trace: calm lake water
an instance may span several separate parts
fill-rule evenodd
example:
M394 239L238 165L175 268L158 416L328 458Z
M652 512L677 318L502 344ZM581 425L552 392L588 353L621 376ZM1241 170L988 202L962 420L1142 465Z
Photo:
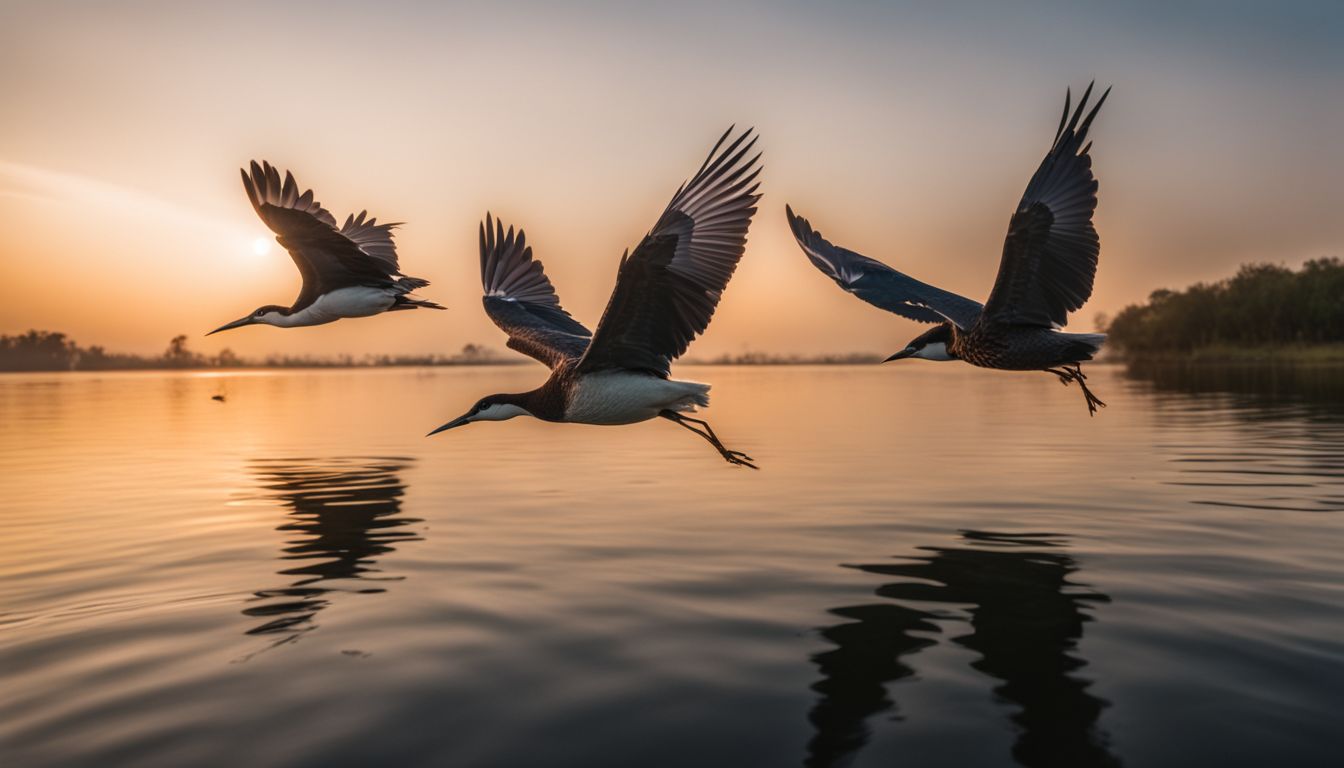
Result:
M612 429L517 420L422 437L487 393L524 389L545 378L540 367L203 374L137 373L0 376L0 758L4 766L611 766L1342 765L1344 704L1344 374L1126 378L1120 369L1093 366L1090 383L1110 407L1089 419L1080 394L1049 377L915 363L871 367L679 368L681 376L715 383L709 419L728 445L754 455L762 471L729 467L699 438L665 421Z

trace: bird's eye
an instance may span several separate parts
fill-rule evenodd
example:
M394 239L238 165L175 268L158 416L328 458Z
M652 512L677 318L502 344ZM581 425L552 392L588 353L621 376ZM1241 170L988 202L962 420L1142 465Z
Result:
M259 309L253 314L258 317L259 317L263 315L264 314L264 310Z

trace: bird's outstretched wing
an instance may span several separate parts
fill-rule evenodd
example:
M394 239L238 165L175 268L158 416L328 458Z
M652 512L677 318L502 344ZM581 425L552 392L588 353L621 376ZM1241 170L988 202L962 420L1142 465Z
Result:
M973 325L983 309L981 303L921 282L878 261L830 243L803 218L794 214L790 207L786 205L786 215L797 242L814 265L846 291L873 305L915 321L930 323L950 321L965 331Z
M756 140L750 128L729 143L732 127L717 142L699 171L678 190L657 222L632 253L622 256L615 289L578 370L591 371L616 368L646 371L664 377L670 375L670 365L707 326L725 288L743 254L747 230L755 211L759 153L750 155Z
M512 226L505 232L502 223L488 215L480 228L480 257L485 311L495 324L509 335L507 346L555 368L565 362L578 359L586 350L592 333L561 307L556 291L545 273L541 262L533 259L531 247L526 245L524 231L518 230L516 237Z
M1084 118L1092 88L1090 83L1071 118L1068 95L1054 144L1033 176L1011 220L996 281L984 308L986 319L1002 323L1063 328L1069 313L1082 307L1091 294L1099 255L1099 239L1091 219L1097 203L1098 185L1092 173L1087 134L1095 116L1109 93L1108 88Z
M277 234L277 240L291 255L303 278L303 287L294 307L306 306L322 294L343 287L391 282L400 272L391 230L397 223L378 224L374 218L366 218L366 212L348 218L338 229L336 219L314 199L312 190L301 192L292 174L287 171L282 183L278 169L266 162L259 164L253 160L249 170L242 170L242 180L250 201L262 221Z
M378 224L376 218L367 216L367 211L363 210L357 215L349 214L338 232L357 246L367 257L392 273L399 273L400 270L392 231L395 227L400 226L401 222L390 222Z

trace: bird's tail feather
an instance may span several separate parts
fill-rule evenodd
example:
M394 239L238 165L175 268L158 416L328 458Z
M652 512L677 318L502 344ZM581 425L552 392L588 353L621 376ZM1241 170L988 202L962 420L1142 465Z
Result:
M446 308L432 301L408 296L411 292L429 285L429 281L421 278L402 276L393 281L392 288L396 293L394 305L388 311L419 308L446 309Z
M395 281L394 285L405 293L408 293L430 285L429 281L421 278L402 276Z
M697 382L685 381L674 381L681 389L682 397L669 408L679 412L695 412L698 407L709 407L709 397L710 385Z
M1088 333L1082 334L1068 333L1069 340L1075 344L1077 359L1082 360L1091 360L1099 352L1107 337L1105 333Z
M396 297L395 302L389 311L393 311L420 308L426 308L444 310L448 308L426 299L415 298L404 295L400 295Z

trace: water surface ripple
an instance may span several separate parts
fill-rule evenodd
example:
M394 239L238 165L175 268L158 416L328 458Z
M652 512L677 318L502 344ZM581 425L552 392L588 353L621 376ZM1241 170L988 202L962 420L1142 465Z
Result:
M1344 688L1344 383L1319 374L1091 371L1089 382L1110 407L1090 419L1077 393L1040 374L1002 374L916 362L904 366L747 368L683 367L678 374L715 383L708 418L725 442L759 459L760 473L728 467L699 440L663 422L602 429L517 420L422 437L487 392L527 389L545 376L539 367L286 372L0 375L0 743L4 766L439 766L1003 766L1338 765Z

